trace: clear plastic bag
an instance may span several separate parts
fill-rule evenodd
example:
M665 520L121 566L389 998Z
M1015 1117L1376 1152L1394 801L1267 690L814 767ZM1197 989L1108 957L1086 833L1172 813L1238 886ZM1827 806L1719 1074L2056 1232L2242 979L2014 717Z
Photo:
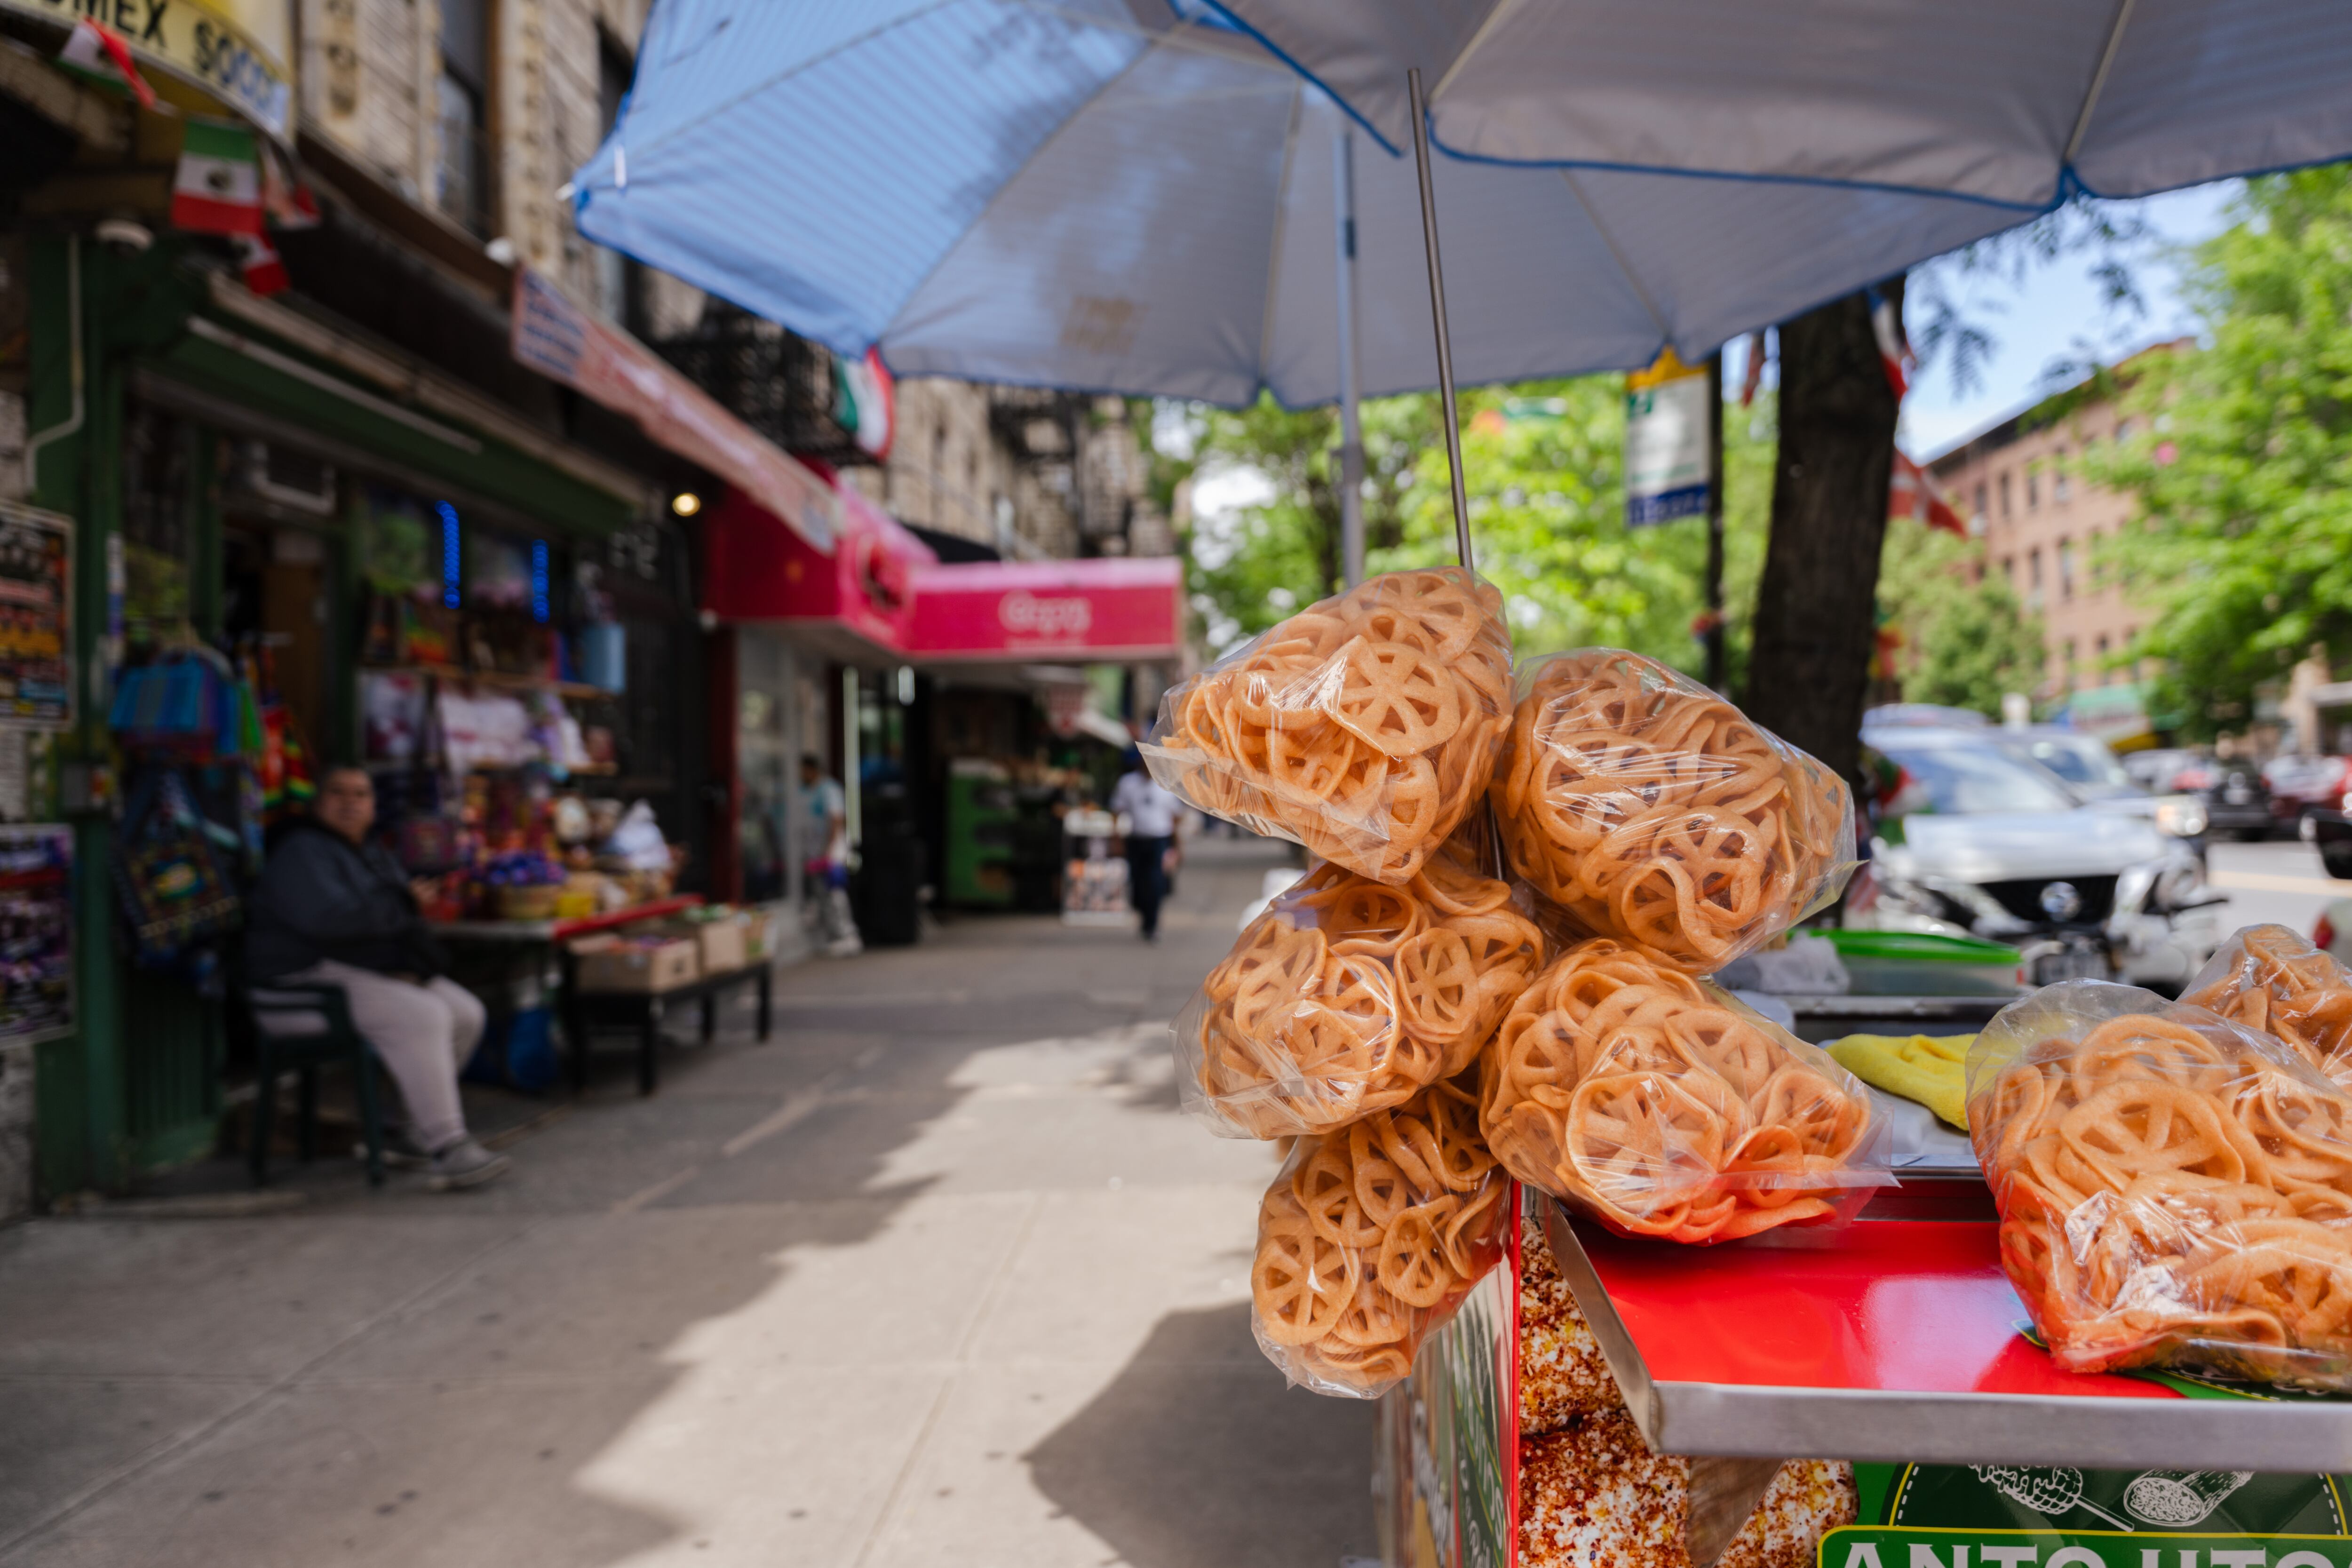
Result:
M1496 764L1491 790L1512 868L1588 933L1648 948L1693 973L1713 973L1837 897L1857 863L1849 790L1826 767L1763 730L1715 693L1655 662L1618 649L1587 649L1533 659L1521 667L1507 746Z
M1497 1160L1517 1179L1573 1203L1619 1233L1699 1244L1733 1240L1788 1224L1818 1224L1853 1213L1871 1188L1889 1184L1884 1126L1873 1116L1868 1090L1818 1047L1801 1041L1719 990L1640 951L1604 938L1570 947L1523 992L1500 1026L1485 1062L1480 1124Z
M1387 887L1328 862L1282 893L1244 933L1171 1026L1184 1106L1221 1135L1265 1138L1323 1132L1402 1103L1426 1086L1467 1069L1519 991L1542 965L1547 942L1507 883L1476 873L1448 846L1402 888Z
M1978 1037L1968 1062L1971 1139L2000 1209L2002 1265L2058 1363L2078 1372L2157 1365L2344 1392L2352 1389L2352 1098L2326 1082L2292 1048L2205 1010L2109 982L2072 981L2050 986L2005 1008Z
M1466 1090L1443 1082L1345 1130L1299 1141L1262 1201L1251 1276L1253 1336L1291 1383L1339 1396L1376 1398L1407 1376L1422 1339L1449 1319L1471 1288L1503 1256L1511 1186L1478 1136L1476 1105Z
M2336 960L2286 926L2265 924L2242 928L2222 945L2190 984L2180 998L2293 1047L2312 1067L2340 1088L2352 1092L2352 977Z
M1264 834L1297 841L1323 858L1389 886L1407 882L1485 792L1510 709L1511 651L1497 589L1456 567L1384 574L1297 613L1214 666L1168 691L1144 753L1156 781L1197 808Z

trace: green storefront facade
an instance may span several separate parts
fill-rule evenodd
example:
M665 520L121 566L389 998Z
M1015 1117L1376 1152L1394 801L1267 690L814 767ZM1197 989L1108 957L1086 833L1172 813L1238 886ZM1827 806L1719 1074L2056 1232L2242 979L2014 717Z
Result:
M110 885L116 759L106 725L107 699L121 637L131 480L133 433L164 429L184 449L168 455L187 626L200 637L223 630L224 457L235 440L299 452L339 475L347 499L362 479L442 499L487 525L580 546L647 521L659 509L656 479L580 449L430 366L307 310L247 294L214 251L166 237L137 252L58 233L29 237L28 463L33 504L72 518L76 531L73 645L78 688L73 726L56 741L52 807L75 827L75 1032L36 1047L37 1184L43 1202L86 1190L122 1190L142 1173L202 1153L217 1139L226 1030L223 1005L124 962ZM311 742L325 760L355 759L363 531L351 508L305 521L327 590L318 596L319 724Z

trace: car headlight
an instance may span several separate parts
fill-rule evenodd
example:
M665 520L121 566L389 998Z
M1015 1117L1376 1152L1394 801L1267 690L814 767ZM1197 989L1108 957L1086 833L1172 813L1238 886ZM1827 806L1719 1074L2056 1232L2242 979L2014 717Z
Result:
M2191 797L2159 801L2156 805L2154 818L2158 827L2168 835L2179 837L2194 837L2205 832L2208 826L2208 816L2202 804Z

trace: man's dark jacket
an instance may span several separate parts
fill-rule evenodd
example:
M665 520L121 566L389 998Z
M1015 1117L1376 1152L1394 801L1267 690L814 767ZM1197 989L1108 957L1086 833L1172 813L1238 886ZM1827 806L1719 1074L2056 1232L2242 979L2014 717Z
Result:
M373 841L359 847L319 822L299 817L290 821L268 857L247 904L244 957L247 973L256 982L278 979L328 959L380 973L430 976L445 971L443 957L425 927L404 871L388 851Z

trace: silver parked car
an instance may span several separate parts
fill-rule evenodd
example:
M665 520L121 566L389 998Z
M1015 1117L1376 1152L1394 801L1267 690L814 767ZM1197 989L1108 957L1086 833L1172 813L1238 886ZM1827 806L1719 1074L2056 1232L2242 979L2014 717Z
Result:
M2195 853L2145 817L2091 805L1996 730L1872 726L1864 742L1900 771L1879 806L1869 884L1848 899L1848 926L1979 936L2021 946L2035 983L2088 975L2177 992L2218 945L2222 932L2214 909L2227 897L2208 888Z

